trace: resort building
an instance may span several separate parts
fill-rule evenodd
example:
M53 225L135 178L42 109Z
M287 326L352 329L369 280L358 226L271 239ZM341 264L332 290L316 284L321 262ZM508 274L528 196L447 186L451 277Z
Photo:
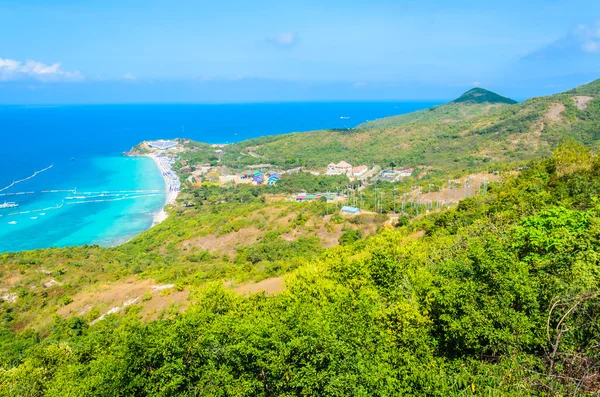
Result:
M331 163L328 165L326 175L343 175L352 176L353 170L352 166L346 162L342 160L339 164Z
M177 146L177 142L170 140L158 140L156 141L151 141L147 143L150 148L162 150L166 150Z
M358 177L362 176L368 171L368 167L363 165L364 166L357 166L353 167L352 171L354 177Z

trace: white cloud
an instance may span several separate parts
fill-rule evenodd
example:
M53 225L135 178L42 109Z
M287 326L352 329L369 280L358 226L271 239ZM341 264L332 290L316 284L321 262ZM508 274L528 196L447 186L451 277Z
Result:
M274 37L269 40L276 45L282 47L291 47L295 45L299 42L299 38L298 34L291 31L283 32L278 34Z
M367 86L368 85L364 82L357 82L353 84L353 87L356 88L366 88Z
M596 41L592 40L590 40L583 43L582 48L584 52L589 53L596 53L600 52L600 40Z
M130 81L136 80L136 76L133 74L131 73L127 73L123 75L123 79L128 80L132 80Z
M80 81L84 79L83 75L78 71L65 71L61 69L61 64L59 63L48 65L38 61L28 60L24 63L10 59L4 59L0 58L0 81L25 80L35 80L44 82L67 81Z
M577 56L584 56L588 54L600 53L600 20L588 25L582 24L578 25L571 29L566 35L545 47L544 47L525 56L525 59L538 59L542 60L555 59L568 59Z

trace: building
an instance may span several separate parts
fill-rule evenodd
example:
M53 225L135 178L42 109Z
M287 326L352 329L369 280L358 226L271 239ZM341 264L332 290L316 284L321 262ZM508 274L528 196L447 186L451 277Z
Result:
M352 176L353 170L352 166L346 162L342 160L339 164L331 163L328 165L326 175L343 175Z
M357 166L353 167L352 171L354 177L360 177L364 175L368 170L368 167L363 165L364 166Z
M341 208L341 212L344 214L351 215L356 215L360 213L360 209L355 207L349 206L344 206Z
M399 176L404 177L410 177L412 174L414 170L413 168L409 168L407 169L401 170L398 172Z
M162 150L166 150L177 146L177 142L170 140L159 140L155 141L151 141L146 144L150 147L150 148Z

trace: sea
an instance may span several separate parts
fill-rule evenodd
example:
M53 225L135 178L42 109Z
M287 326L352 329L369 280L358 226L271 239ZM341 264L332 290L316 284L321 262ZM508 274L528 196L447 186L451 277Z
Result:
M307 102L297 103L218 104L66 105L55 106L0 105L0 203L17 202L19 207L0 209L0 253L42 248L94 244L108 247L118 245L129 240L152 226L154 215L165 205L165 193L107 195L101 192L164 190L163 176L150 158L128 157L122 154L143 140L185 138L210 143L231 143L262 136L329 128L351 128L368 120L415 111L439 104L434 102ZM78 192L87 192L86 199L76 199Z

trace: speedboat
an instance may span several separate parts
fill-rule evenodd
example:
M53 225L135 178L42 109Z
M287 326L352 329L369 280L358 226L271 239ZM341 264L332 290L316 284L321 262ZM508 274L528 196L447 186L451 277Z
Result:
M10 225L15 225L18 223L15 221L11 221L7 223Z
M6 202L6 201L2 204L0 204L0 209L13 208L18 207L18 204L13 202Z

